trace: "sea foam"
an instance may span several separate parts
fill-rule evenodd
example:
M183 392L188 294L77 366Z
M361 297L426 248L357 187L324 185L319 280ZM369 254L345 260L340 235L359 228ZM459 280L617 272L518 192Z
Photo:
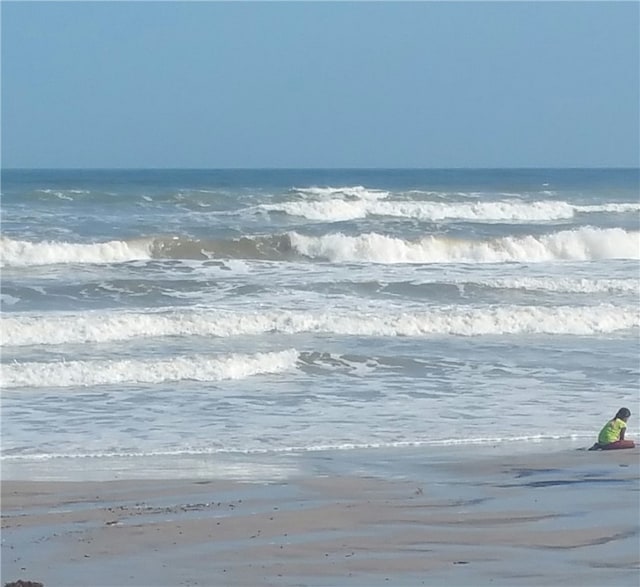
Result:
M252 355L234 354L219 357L201 356L180 356L162 360L101 360L46 362L16 362L4 365L2 371L2 388L37 387L72 387L132 383L152 383L175 382L188 380L199 381L218 381L232 379L243 379L254 375L281 373L294 368L298 359L298 352L292 349L279 352L257 353Z
M45 241L35 243L4 238L0 239L0 265L10 267L73 263L87 263L102 264L154 259L179 259L206 260L214 258L225 259L295 260L295 256L334 262L411 263L481 263L571 261L584 261L606 259L640 259L640 232L618 228L602 229L584 227L579 229L554 232L543 235L508 236L481 240L460 239L439 235L430 235L419 239L409 240L373 232L356 235L330 233L319 236L310 236L296 232L272 235L250 236L229 240L221 239L211 240L172 236L160 236L89 244Z
M377 200L386 198L390 196L389 191L368 188L361 186L327 187L319 187L300 188L293 188L293 192L301 196L319 199L331 199L337 196L342 197L359 200Z
M50 241L32 242L1 237L0 242L0 265L5 266L20 266L43 265L61 263L104 263L123 262L135 260L143 260L151 258L150 247L152 241L141 239L126 242L114 240L106 242L85 244L79 243L57 242Z
M320 258L335 262L418 263L449 263L454 262L477 263L579 261L622 258L627 259L640 259L640 232L620 229L599 229L586 227L575 230L565 231L539 236L511 236L487 240L465 240L439 236L428 236L418 240L407 240L375 233L353 236L337 233L314 237L292 232L290 236L292 246L302 255L312 258Z
M40 317L28 315L4 315L1 319L3 347L45 344L98 343L143 338L174 336L204 336L225 337L271 333L291 334L309 332L362 336L425 336L444 335L467 336L533 334L591 335L599 333L616 333L640 326L638 307L601 304L596 306L496 306L474 307L455 306L415 312L396 312L377 310L315 312L275 310L259 312L239 312L195 310L150 313L106 312L92 312L81 314L50 314Z
M382 216L398 218L416 219L424 221L463 220L479 222L545 222L573 218L575 211L575 207L565 202L548 201L526 202L501 201L485 202L460 202L454 203L411 201L379 201L371 199L354 200L334 198L327 200L288 202L273 204L265 204L260 207L267 211L277 211L315 221L335 222L360 219L372 216Z

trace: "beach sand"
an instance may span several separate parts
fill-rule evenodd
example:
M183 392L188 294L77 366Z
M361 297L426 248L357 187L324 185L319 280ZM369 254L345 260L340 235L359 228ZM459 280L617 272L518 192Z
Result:
M294 475L271 482L216 478L63 482L2 480L2 583L22 579L42 582L45 587L140 586L340 586L344 585L515 586L601 585L637 587L640 581L640 521L639 449L611 452L559 450L541 454L457 450L377 450L320 454L307 458Z

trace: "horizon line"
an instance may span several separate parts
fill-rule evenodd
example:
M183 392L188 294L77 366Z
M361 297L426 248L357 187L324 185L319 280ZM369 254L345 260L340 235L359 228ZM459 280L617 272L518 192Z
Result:
M529 170L640 170L640 164L636 166L621 165L611 166L600 165L594 166L490 166L483 167L465 166L423 167L358 167L267 167L263 166L253 167L248 166L228 167L125 167L118 166L112 167L44 167L17 166L11 167L0 166L0 172L9 171L450 171L458 171Z

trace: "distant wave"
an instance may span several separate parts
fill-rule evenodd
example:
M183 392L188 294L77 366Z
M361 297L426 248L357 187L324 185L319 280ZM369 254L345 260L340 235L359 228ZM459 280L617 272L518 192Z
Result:
M286 311L238 312L212 310L159 312L154 313L94 312L40 316L5 314L0 319L3 346L104 342L150 337L181 336L205 336L224 337L273 333L293 334L307 332L362 336L420 336L449 335L464 336L542 334L589 335L622 331L640 326L640 315L637 307L602 304L595 306L502 306L437 308L429 311L393 313L345 311L307 312Z
M586 213L619 213L636 212L640 211L640 203L636 202L634 203L610 203L599 205L575 205L574 208L577 212Z
M573 218L576 213L589 213L604 212L615 213L636 212L640 210L640 203L612 203L596 206L580 206L561 201L546 200L529 202L513 201L448 202L418 201L380 201L372 198L360 199L335 198L324 200L298 201L264 204L258 208L270 212L279 212L316 221L329 222L337 222L360 219L372 216L381 216L414 219L425 221L461 220L479 222L548 222Z
M362 200L375 200L387 198L390 194L388 191L376 189L366 188L363 186L345 186L343 187L319 187L293 188L292 191L303 196L310 196L319 199L330 199L336 196L344 197L349 199Z
M275 211L316 221L334 222L361 219L371 216L382 216L415 219L426 221L436 221L451 220L529 222L549 221L572 218L576 207L564 202L545 201L531 202L460 202L454 203L411 201L382 201L333 199L321 201L286 202L277 204L265 204L260 207L267 211Z
M282 213L315 221L332 222L360 219L373 216L416 219L427 221L463 220L478 222L549 222L571 218L578 214L613 213L630 213L640 211L640 202L608 202L597 204L580 203L557 200L558 192L547 190L521 193L468 191L398 190L391 191L356 185L322 186L294 187L284 191L276 191L278 196L286 196L291 200L278 203L256 203L254 209ZM166 192L152 194L136 194L77 189L41 189L19 195L21 203L35 197L36 202L49 200L68 203L104 202L114 205L121 201L146 208L155 205L172 203L182 210L215 210L219 213L234 213L228 204L237 194L225 188L200 189L175 187Z
M129 203L147 204L162 203L192 204L196 208L208 207L229 199L237 195L234 190L224 187L201 188L173 186L168 190L153 194L141 193L132 193L128 191L105 191L101 189L84 190L74 189L38 189L31 192L18 194L21 201L32 199L36 201L95 202L107 202L113 204L121 201ZM383 199L391 195L390 191L355 185L351 186L332 187L328 186L293 187L289 189L288 193L302 198L325 199L335 197L368 200ZM279 188L275 193L287 193L287 188Z
M510 278L457 282L459 286L464 287L468 285L473 286L481 286L499 289L520 289L530 291L543 291L561 293L602 293L623 292L640 294L640 279L599 279L577 278L544 278L530 277L528 278Z
M92 193L88 190L68 189L66 190L40 189L35 191L37 194L41 194L62 200L73 201L80 198L90 195Z
M13 240L6 237L0 239L0 263L4 266L24 266L63 263L112 263L153 259L205 259L220 258L267 260L327 260L333 262L415 263L487 263L565 261L582 261L606 259L640 259L640 232L616 228L600 229L586 227L539 236L511 236L486 240L465 240L439 236L429 236L416 240L407 240L375 233L370 233L353 236L335 233L318 236L307 236L295 232L279 235L255 236L229 240L212 240L177 237L154 237L89 244L78 244L63 242L32 242Z
M2 372L2 387L7 388L32 387L74 387L131 383L153 383L174 382L187 380L211 382L232 379L243 379L254 375L280 373L294 368L298 358L298 352L293 349L279 352L261 353L250 355L233 354L219 357L199 356L179 357L163 360L102 360L47 362L16 362L3 365Z

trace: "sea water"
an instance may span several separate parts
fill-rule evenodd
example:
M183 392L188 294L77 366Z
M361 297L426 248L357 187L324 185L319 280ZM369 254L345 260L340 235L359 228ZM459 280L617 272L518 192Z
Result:
M638 434L640 293L639 170L3 170L2 175L1 299L2 389L2 469L5 476L44 476L55 469L63 476L121 467L137 474L201 474L224 462L228 470L245 471L262 457L383 448L499 445L504 447L562 441L590 444L605 421L624 405L632 410L629 436Z

